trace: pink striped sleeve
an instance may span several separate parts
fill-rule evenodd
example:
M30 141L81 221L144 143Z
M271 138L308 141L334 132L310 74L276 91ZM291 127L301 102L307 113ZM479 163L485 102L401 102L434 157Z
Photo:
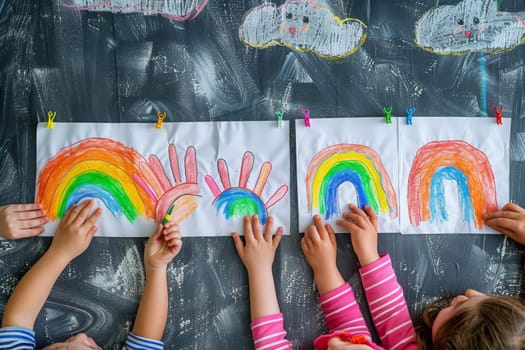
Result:
M384 348L396 350L403 349L418 349L415 336L415 331L411 320L402 289L397 280L389 255L382 255L380 259L360 269L363 285L373 320Z
M370 338L370 333L363 318L360 308L356 301L354 293L349 283L346 283L341 286L327 293L320 297L320 302L325 315L330 334L335 331L346 331L353 335L364 335Z
M262 317L255 320L250 324L255 347L256 350L271 350L292 349L291 342L286 339L286 332L284 329L283 313L279 313Z

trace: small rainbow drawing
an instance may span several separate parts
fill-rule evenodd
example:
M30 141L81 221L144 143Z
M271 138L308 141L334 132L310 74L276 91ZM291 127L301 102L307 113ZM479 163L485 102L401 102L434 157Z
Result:
M336 144L320 151L313 157L308 167L305 180L309 213L317 211L328 219L339 214L338 192L339 186L347 182L353 184L357 196L358 206L362 208L366 205L370 205L376 213L382 212L389 214L392 218L396 218L398 214L397 197L389 176L382 163L380 156L370 147L357 144Z
M86 198L95 198L100 200L115 217L125 216L131 223L139 216L155 219L155 204L147 193L140 186L136 186L133 176L140 177L144 183L148 181L142 177L139 165L146 162L142 156L133 149L113 140L105 138L87 138L62 149L47 162L40 172L37 182L36 201L42 205L51 220L60 219L70 206Z
M483 213L498 210L495 181L491 165L487 157L481 150L462 140L448 140L446 141L433 141L419 148L413 161L408 180L408 206L410 222L415 228L422 222L440 220L444 221L448 219L444 194L444 180L452 180L457 184L458 194L463 220L467 222L474 221L475 225L480 231L483 227Z
M209 175L205 176L205 180L215 198L213 203L219 213L221 210L225 218L249 216L257 214L261 223L265 225L268 215L268 209L280 201L286 194L288 190L288 185L281 185L271 196L265 203L260 197L271 171L272 167L270 162L263 162L260 172L253 190L247 189L247 183L253 166L254 158L254 154L248 151L243 156L241 167L238 187L232 187L230 181L229 173L226 161L222 159L217 160L217 165L220 179L224 189L222 192L214 179Z

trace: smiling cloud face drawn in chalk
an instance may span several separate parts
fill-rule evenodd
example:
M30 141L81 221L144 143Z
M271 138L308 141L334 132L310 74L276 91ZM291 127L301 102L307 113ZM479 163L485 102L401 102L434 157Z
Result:
M497 0L464 0L455 6L451 5L438 6L429 10L417 21L415 32L416 36L415 41L417 45L429 51L439 54L452 54L461 55L475 52L498 53L512 48L525 42L525 12L501 12L497 10Z
M167 18L180 22L195 18L203 9L209 0L174 0L170 1L162 0L64 0L65 7L82 10L97 12L128 13L142 13L145 15L152 15L159 14Z
M301 0L297 1L291 0L278 7L271 3L265 3L249 10L243 17L239 30L239 36L242 42L254 48L265 48L275 45L281 45L300 52L312 51L321 57L337 59L344 58L355 52L364 42L366 38L366 26L359 20L350 18L342 19L334 15L330 9L307 0Z

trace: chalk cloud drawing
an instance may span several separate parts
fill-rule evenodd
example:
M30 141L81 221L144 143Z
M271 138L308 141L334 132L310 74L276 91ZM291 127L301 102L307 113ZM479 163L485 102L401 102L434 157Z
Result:
M362 208L367 205L373 208L376 213L384 212L394 218L398 217L397 199L395 191L388 174L384 167L380 157L371 147L359 144L337 144L323 149L314 156L309 164L305 181L306 185L308 208L310 213L316 212L322 215L327 219L340 215L338 204L338 191L341 185L348 182L354 186L357 196L358 206Z
M261 49L276 45L284 46L296 51L303 52L311 51L322 57L336 59L344 58L354 53L366 40L366 25L359 20L350 18L340 19L327 7L308 0L289 0L278 7L272 3L266 2L249 10L243 17L239 29L240 40L249 46Z
M415 29L415 41L417 45L429 51L439 54L452 54L461 55L476 52L496 53L511 49L525 42L525 12L507 12L497 11L497 0L465 0L455 5L446 5L434 7L428 11L417 21Z
M75 9L99 12L126 13L142 13L145 15L154 15L158 14L170 19L181 22L197 17L207 4L208 0L102 0L65 0L64 6Z
M155 155L151 155L148 160L132 148L111 139L94 137L84 139L60 150L56 155L49 159L41 170L37 180L36 201L42 205L51 220L59 220L70 206L88 198L99 199L116 219L124 217L132 224L139 216L160 222L170 206L174 205L173 220L180 222L189 216L198 207L195 197L199 192L197 181L196 159L194 147L189 147L186 152L185 163L186 183L181 181L176 151L173 145L169 146L170 163L175 183L170 182L159 160Z
M465 222L473 222L480 231L483 227L483 215L488 212L498 210L495 181L491 165L486 155L481 150L462 140L449 140L445 141L433 141L419 148L413 161L408 180L408 207L410 222L413 226L419 226L421 222L446 221L447 217L444 184L445 180L452 180L457 184L458 194L462 217Z
M252 152L247 151L243 156L240 172L238 186L231 186L230 177L227 164L224 159L218 159L217 166L220 180L223 187L222 192L213 177L209 175L205 176L205 181L215 198L213 204L216 208L218 213L222 211L222 213L227 220L233 217L252 216L250 215L259 214L259 220L265 225L268 215L268 209L278 203L288 193L288 185L282 185L273 193L267 201L262 201L261 196L272 169L272 164L268 161L263 163L253 189L253 191L246 187L253 167L254 160L254 156Z

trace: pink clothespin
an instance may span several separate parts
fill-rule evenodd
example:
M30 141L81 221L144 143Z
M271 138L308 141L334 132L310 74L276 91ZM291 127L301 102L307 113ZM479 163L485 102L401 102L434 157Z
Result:
M310 110L307 108L302 108L301 111L304 117L305 127L311 127L310 118Z
M391 124L392 122L391 117L392 107L390 106L386 106L388 107L384 107L384 109L383 109L385 113L386 121L387 124Z
M498 125L502 125L503 123L502 119L503 109L504 111L503 105L500 105L498 109L498 106L494 106L494 110L496 114L496 124Z

